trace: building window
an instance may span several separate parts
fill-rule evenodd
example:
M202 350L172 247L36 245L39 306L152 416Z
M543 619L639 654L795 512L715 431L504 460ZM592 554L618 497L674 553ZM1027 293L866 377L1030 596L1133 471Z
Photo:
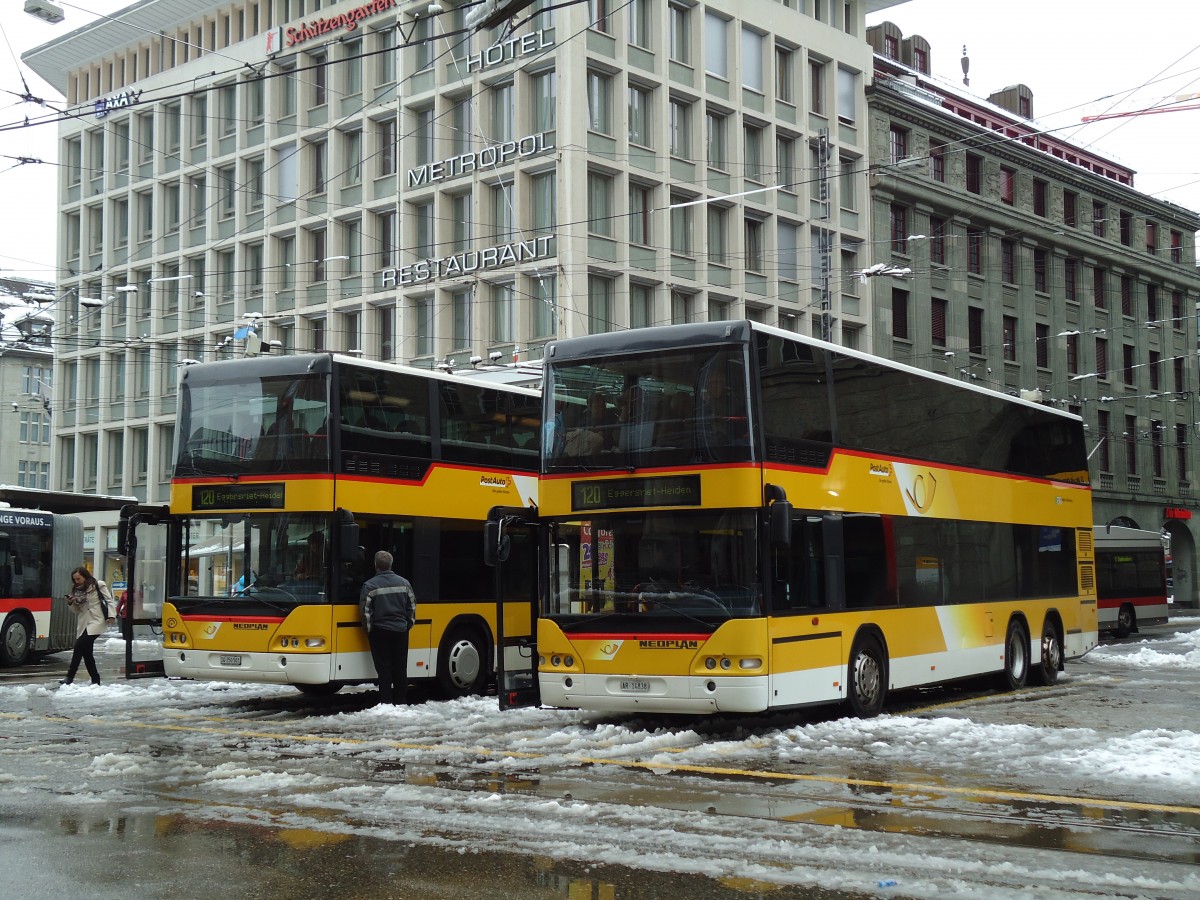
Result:
M669 55L671 60L686 64L690 63L691 40L690 29L690 7L671 3L668 8L669 50Z
M968 229L967 234L968 273L978 275L983 275L983 252L984 236L982 230Z
M635 47L650 48L650 0L629 0L629 43Z
M587 78L588 100L588 130L607 135L612 135L612 121L611 98L612 80L610 76L590 69Z
M798 263L799 257L799 241L800 229L796 224L780 220L777 225L777 247L776 262L780 279L795 282L799 277Z
M1068 334L1066 337L1066 357L1067 373L1070 375L1075 375L1079 373L1079 334Z
M1175 431L1176 461L1176 472L1178 481L1188 481L1187 450L1187 440L1188 426L1184 423L1176 423L1174 427Z
M1160 387L1160 367L1161 355L1159 351L1151 350L1148 353L1147 369L1149 378L1149 387L1152 392L1157 392Z
M557 73L552 71L535 74L531 79L533 107L532 125L534 134L554 131L556 127L557 99ZM462 105L469 113L470 105L469 101L464 101Z
M946 339L947 299L934 297L930 301L931 323L931 344L935 347L946 347Z
M607 237L613 237L613 201L612 194L614 180L612 176L603 173L589 172L587 181L588 189L588 229L590 233Z
M1017 357L1017 318L1010 316L1004 316L1002 320L1003 352L1004 359L1008 361L1016 361Z
M721 265L728 265L728 220L729 212L727 208L709 203L707 210L707 236L708 258L710 263Z
M349 186L360 184L362 179L362 131L354 130L343 133L343 165L345 184Z
M609 7L610 0L588 0L588 17L590 27L602 33L610 33L609 16L610 12Z
M1010 206L1014 204L1016 172L1008 167L1000 167L1000 198L1003 203Z
M694 295L681 291L676 290L671 292L671 324L687 324L694 321L694 311L695 299Z
M1125 440L1127 474L1133 476L1137 474L1137 426L1136 417L1132 415L1126 415L1124 436Z
M1098 266L1093 268L1093 302L1096 309L1107 309L1106 278L1106 274L1104 269Z
M760 219L752 217L744 217L744 263L747 270L751 272L761 273L765 272L764 234L765 228L764 222Z
M795 103L795 90L794 86L795 72L794 60L796 53L792 48L776 43L774 53L775 68L774 75L775 97L777 101L791 105Z
M889 129L889 159L892 164L896 164L908 157L909 139L909 130L893 124Z
M838 77L838 117L840 121L853 125L856 121L856 112L857 100L856 91L858 80L857 74L840 66L837 73Z
M1099 471L1111 472L1111 430L1110 413L1101 409L1097 414L1098 426L1098 439L1095 450Z
M1016 284L1016 245L1014 241L1008 240L1001 240L1001 279L1004 284Z
M691 104L682 100L672 99L669 104L668 128L669 134L669 151L671 156L683 159L690 159L691 151Z
M1120 242L1126 246L1132 246L1133 240L1132 236L1133 226L1133 217L1131 213L1125 210L1121 210L1119 214L1119 226Z
M726 137L728 116L714 111L707 111L706 116L706 151L708 167L722 171L727 170Z
M1066 299L1072 301L1078 301L1078 279L1079 261L1072 258L1064 259L1064 294Z
M943 145L939 144L933 144L930 148L930 174L932 180L940 183L944 183L946 179L945 158L945 149Z
M613 329L612 312L613 279L605 276L590 274L588 278L588 333L592 334L608 332Z
M750 29L742 27L742 57L741 62L743 85L746 89L759 93L764 93L763 50L765 39L763 35Z
M512 283L491 284L491 308L492 329L491 340L496 343L508 343L512 342L515 329L514 322L514 292Z
M966 187L968 191L974 194L981 194L982 190L982 183L983 161L982 157L971 153L967 153L965 158L966 168Z
M534 305L534 312L532 318L534 334L539 337L552 336L556 334L557 311L556 306L556 278L552 275L539 275L534 279L532 301Z
M1034 288L1036 292L1045 293L1048 291L1048 276L1047 272L1048 264L1048 254L1045 249L1035 248L1034 253Z
M1171 230L1170 235L1170 259L1172 263L1181 263L1183 260L1183 246L1182 233L1175 230Z
M1133 277L1126 275L1122 275L1120 279L1121 305L1122 316L1133 317L1134 313L1134 286Z
M728 79L727 21L714 13L706 11L705 18L705 69L708 73L723 79Z
M893 253L904 254L908 253L908 208L899 204L890 204L890 217L891 249Z
M473 336L473 290L468 288L451 293L452 341L453 349L458 350L468 349L471 345Z
M763 142L764 129L758 125L746 124L743 129L744 175L746 179L761 183L764 179Z
M909 323L909 292L899 288L893 288L891 294L891 307L892 333L894 338L902 340L908 340L910 336Z
M1122 371L1123 383L1128 386L1133 386L1135 383L1136 356L1135 347L1128 344L1122 345L1122 360L1123 366Z
M929 246L930 262L939 265L944 265L946 261L945 244L947 225L945 218L930 216L930 241Z
M691 255L693 247L692 233L693 211L694 207L678 205L688 202L688 197L672 194L671 201L670 222L671 226L670 241L671 253L683 255Z
M1096 362L1095 366L1097 377L1102 380L1107 380L1109 368L1108 351L1108 341L1104 338L1097 338L1095 346Z
M651 92L646 88L630 85L628 92L628 117L629 139L631 144L644 147L651 146L652 121Z
M824 117L826 110L826 102L825 98L826 88L825 80L826 78L827 64L818 60L810 60L809 65L810 99L810 111L814 114Z
M968 350L970 354L982 355L984 351L984 309L977 307L968 307Z
M1041 217L1045 217L1047 213L1048 199L1048 192L1049 188L1048 183L1040 179L1033 179L1033 208L1034 214Z
M1049 329L1048 325L1040 323L1035 323L1035 349L1036 363L1037 367L1045 369L1049 367Z
M631 244L642 246L651 246L653 239L651 227L651 218L653 187L631 181L629 189L629 240Z
M1063 223L1070 227L1077 227L1077 216L1078 196L1074 192L1068 191L1063 191Z
M653 310L653 304L654 288L649 285L634 283L630 285L630 306L629 323L631 328L646 327L654 323Z

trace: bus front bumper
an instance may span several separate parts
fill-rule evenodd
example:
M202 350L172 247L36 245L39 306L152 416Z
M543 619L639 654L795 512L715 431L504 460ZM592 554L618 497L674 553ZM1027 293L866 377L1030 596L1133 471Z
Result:
M164 668L166 676L207 681L237 681L276 684L324 684L330 681L331 655L327 653L311 654L296 654L272 652L225 652L194 650L164 649Z
M665 713L761 712L768 707L768 680L766 676L642 676L550 673L542 672L539 676L541 703L545 706L622 712L637 711Z

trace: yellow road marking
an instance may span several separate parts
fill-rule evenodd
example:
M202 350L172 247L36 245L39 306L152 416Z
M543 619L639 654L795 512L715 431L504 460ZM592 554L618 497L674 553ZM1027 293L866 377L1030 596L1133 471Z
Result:
M568 756L569 763L616 767L657 772L673 772L741 778L760 781L812 782L853 787L883 788L896 792L927 793L957 796L980 800L1027 801L1116 810L1200 815L1200 807L982 788L957 787L941 785L745 769L697 764L653 762L582 756ZM444 744L268 732L208 726L174 725L167 723L130 723L124 724L136 729L210 734L243 738L331 744L352 746L379 745L395 749L440 752L468 753L484 757L501 757L533 760L549 759L547 753ZM15 713L0 713L0 719L23 720L35 718L47 721L89 723L60 716L31 717Z

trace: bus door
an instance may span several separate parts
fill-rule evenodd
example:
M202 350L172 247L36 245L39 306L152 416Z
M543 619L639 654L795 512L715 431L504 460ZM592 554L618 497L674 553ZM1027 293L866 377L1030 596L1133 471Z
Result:
M126 556L126 589L123 596L116 596L120 628L126 644L125 678L161 677L165 674L162 657L162 616L163 604L179 565L179 555L169 553L169 547L179 547L178 535L171 535L181 527L169 514L167 507L152 507L131 505L122 508L118 537L119 550Z
M496 688L500 710L538 705L540 701L536 637L538 611L537 546L536 508L496 507L491 510L485 526L484 561L494 569L494 595L496 602Z

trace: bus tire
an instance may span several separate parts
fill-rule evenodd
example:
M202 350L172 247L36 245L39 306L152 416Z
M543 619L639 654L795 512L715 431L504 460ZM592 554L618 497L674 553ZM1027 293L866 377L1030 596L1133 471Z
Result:
M887 693L887 663L886 656L877 638L868 634L856 639L850 656L847 675L847 701L853 714L859 718L873 718L881 712Z
M1004 648L1004 666L1001 682L1001 689L1008 691L1014 691L1024 687L1028 679L1030 664L1030 639L1025 625L1018 619L1014 618L1009 623Z
M17 667L26 663L30 656L30 645L32 632L31 625L27 617L18 613L11 613L6 617L0 630L0 666L9 667Z
M1124 638L1136 630L1136 616L1133 607L1129 604L1123 604L1118 611L1114 628L1114 636L1118 638Z
M339 692L343 684L334 682L328 682L321 684L302 684L298 683L294 685L301 693L307 696L316 698L331 696Z
M1041 635L1039 659L1036 665L1030 671L1031 679L1034 683L1049 687L1057 682L1059 672L1062 666L1063 654L1063 645L1056 623L1048 616L1044 621Z
M487 654L487 644L479 630L466 625L459 625L452 629L439 650L436 680L440 691L444 697L453 698L482 693L486 687L489 673L486 666Z

